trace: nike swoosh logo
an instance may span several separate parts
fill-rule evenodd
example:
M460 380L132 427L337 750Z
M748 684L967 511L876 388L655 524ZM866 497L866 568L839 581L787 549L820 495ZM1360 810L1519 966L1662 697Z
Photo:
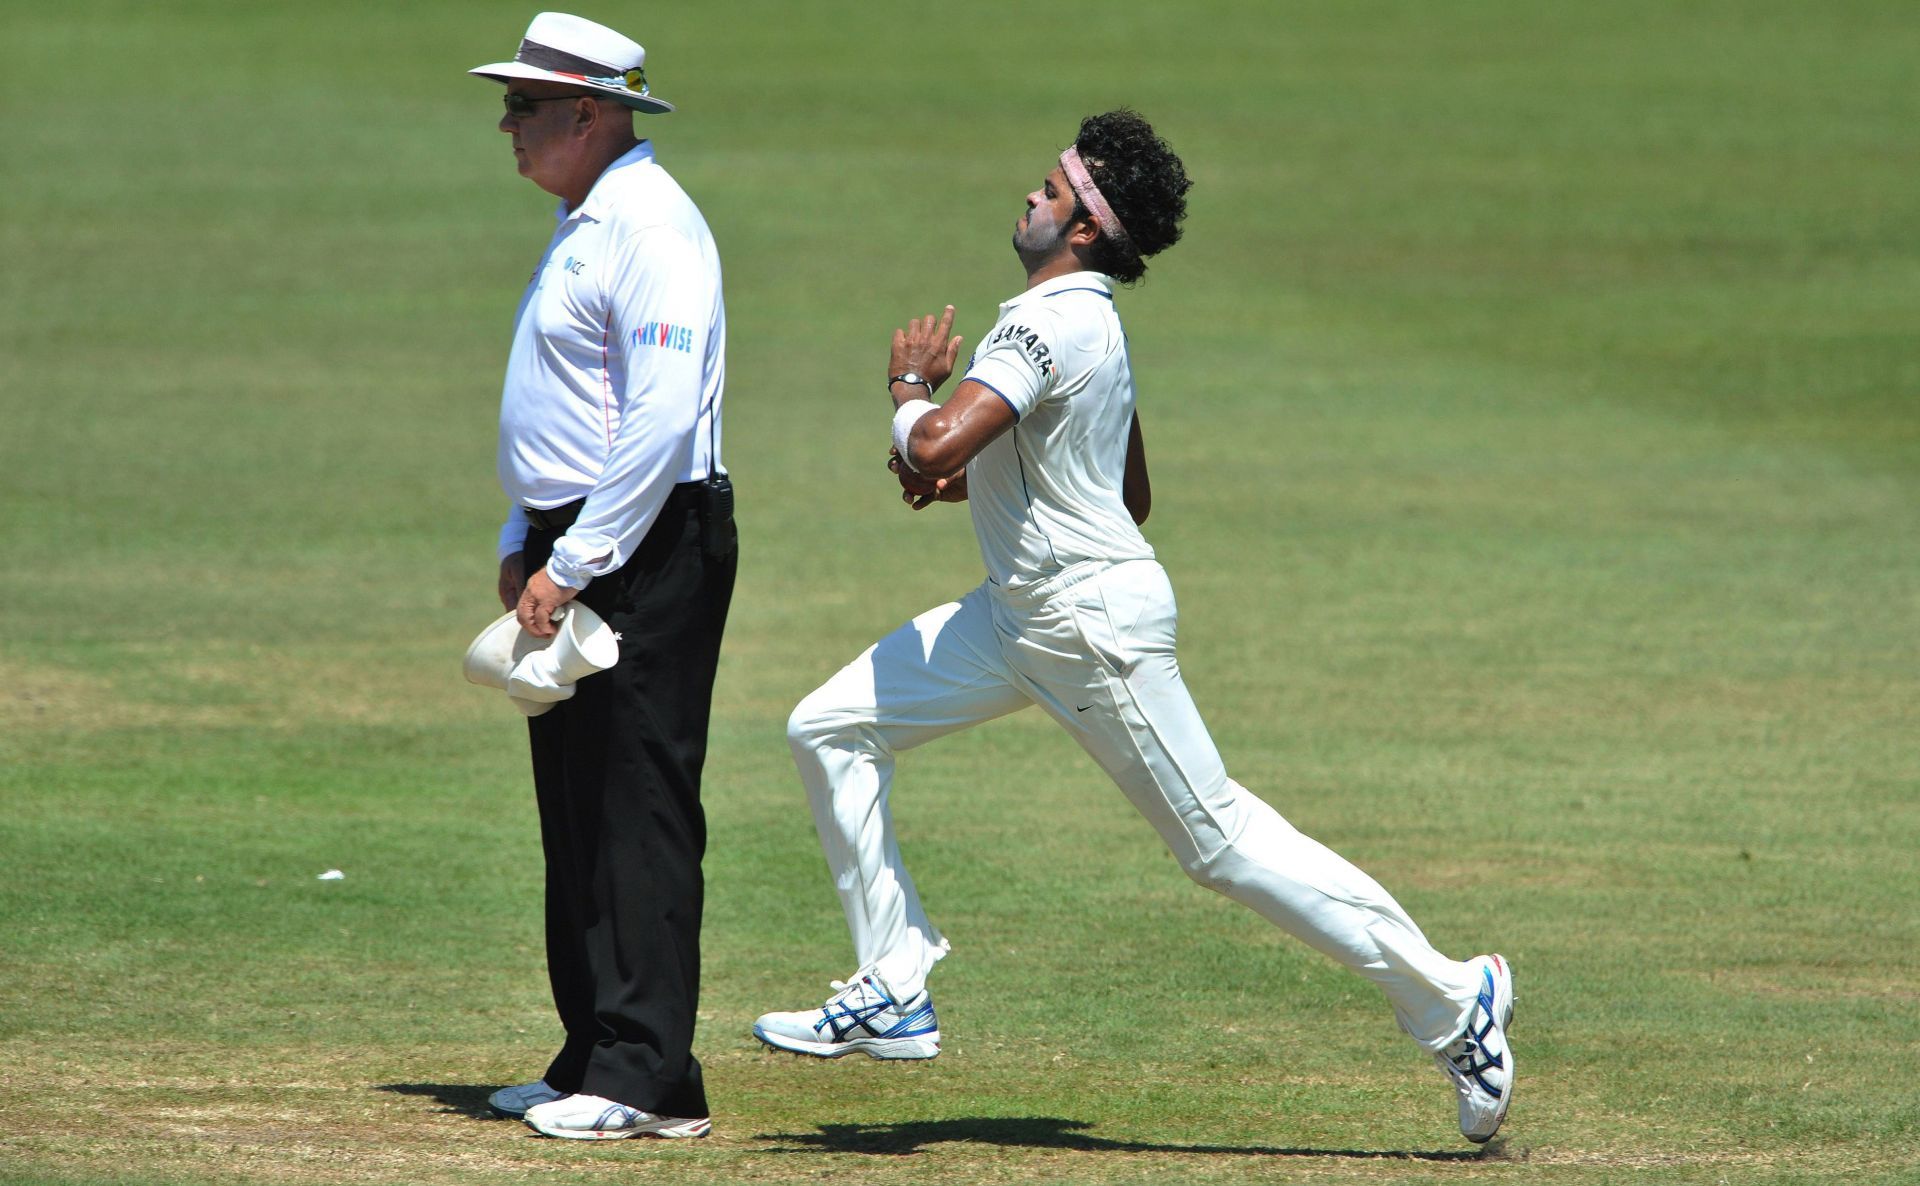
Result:
M1092 706L1091 705L1082 707L1076 706L1076 712L1083 713L1089 710Z

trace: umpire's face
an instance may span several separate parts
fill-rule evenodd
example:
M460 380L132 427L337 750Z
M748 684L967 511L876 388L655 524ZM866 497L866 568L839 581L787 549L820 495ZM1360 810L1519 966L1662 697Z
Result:
M588 134L600 117L595 99L572 88L539 80L513 80L506 89L506 112L497 126L511 137L518 172L549 192L565 197L564 188L580 169L580 160L587 151Z

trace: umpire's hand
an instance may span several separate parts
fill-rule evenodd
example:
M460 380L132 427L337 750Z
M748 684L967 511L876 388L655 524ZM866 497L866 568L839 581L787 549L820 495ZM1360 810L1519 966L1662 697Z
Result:
M552 621L552 613L578 595L577 590L557 585L542 567L529 577L515 610L519 623L528 633L540 638L550 638L558 632Z
M516 610L525 586L524 553L516 552L502 559L500 566L497 591L503 609L512 612Z

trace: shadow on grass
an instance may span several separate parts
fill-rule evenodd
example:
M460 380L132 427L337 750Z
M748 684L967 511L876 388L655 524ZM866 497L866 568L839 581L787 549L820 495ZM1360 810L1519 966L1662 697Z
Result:
M1410 1151L1223 1145L1182 1145L1111 1139L1090 1135L1084 1131L1093 1127L1091 1122L1049 1117L1024 1118L968 1118L881 1124L822 1125L815 1133L763 1134L755 1139L792 1146L773 1152L825 1152L903 1155L921 1153L927 1146L955 1142L1099 1152L1311 1157L1458 1162L1501 1158L1499 1146L1478 1150Z
M441 1112L494 1120L494 1115L487 1105L487 1099L499 1087L490 1086L422 1083L424 1084L389 1084L377 1085L375 1090L397 1094L430 1098L443 1105Z
M822 1124L815 1132L759 1134L754 1140L777 1145L769 1153L844 1153L912 1156L941 1143L967 1143L1094 1152L1248 1156L1456 1162L1483 1160L1526 1160L1524 1152L1515 1159L1500 1140L1475 1150L1370 1150L1249 1145L1166 1144L1107 1138L1088 1134L1092 1122L1054 1117L982 1117L880 1124ZM431 1099L443 1105L441 1112L494 1120L486 1101L496 1086L418 1083L378 1085L374 1090Z

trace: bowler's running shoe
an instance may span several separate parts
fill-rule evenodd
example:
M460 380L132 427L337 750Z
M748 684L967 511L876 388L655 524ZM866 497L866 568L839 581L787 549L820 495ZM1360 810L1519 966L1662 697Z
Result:
M604 1140L640 1137L670 1139L706 1137L712 1128L710 1118L685 1119L661 1116L598 1096L574 1094L534 1106L525 1113L524 1121L542 1135L559 1138L587 1140Z
M857 1051L876 1059L933 1059L939 1052L939 1029L929 994L924 990L906 1002L896 1001L888 988L871 972L862 970L850 982L832 981L836 994L819 1009L764 1014L754 1023L753 1033L761 1042L780 1050L834 1059Z
M1479 972L1480 988L1465 1031L1434 1058L1453 1084L1459 1098L1459 1123L1462 1134L1475 1143L1486 1143L1499 1130L1511 1103L1515 1080L1513 1055L1505 1032L1511 1021L1515 1000L1511 970L1501 955L1478 956L1467 962Z
M535 1082L501 1088L490 1095L487 1102L494 1114L504 1119L521 1119L531 1107L562 1098L567 1094L550 1087L543 1079Z

